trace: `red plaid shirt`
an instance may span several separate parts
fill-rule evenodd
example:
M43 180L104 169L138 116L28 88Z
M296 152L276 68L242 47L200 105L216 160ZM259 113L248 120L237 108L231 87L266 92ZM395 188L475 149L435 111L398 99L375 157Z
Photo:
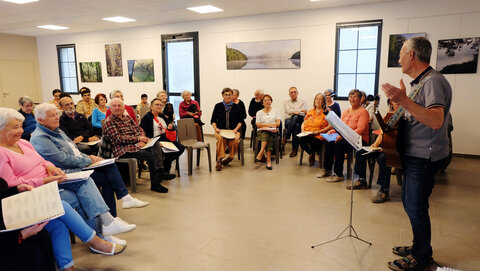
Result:
M137 144L140 140L140 136L145 136L143 129L137 124L128 116L122 115L122 118L118 118L112 114L105 120L104 125L104 130L103 134L106 138L111 143L112 147L112 152L115 157L119 157L123 155L128 152L132 152L132 153L140 151L141 149Z

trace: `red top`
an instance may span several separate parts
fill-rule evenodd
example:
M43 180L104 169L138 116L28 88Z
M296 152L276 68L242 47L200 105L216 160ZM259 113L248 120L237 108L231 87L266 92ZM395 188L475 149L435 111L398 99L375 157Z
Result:
M138 124L137 117L136 119L136 114L133 109L133 108L128 105L125 105L125 109L130 117L134 120L135 124ZM106 115L105 119L107 119L111 114L111 109L109 108L106 113Z
M187 112L188 107L192 104L195 104L197 107L197 109L199 112L196 114L200 117L202 114L202 112L200 111L200 107L198 102L193 100L190 100L190 104L188 104L184 101L182 101L179 105L179 110L180 118L184 118L188 116L188 110Z
M345 123L351 128L358 134L362 136L362 140L366 142L369 142L369 114L367 110L366 110L362 107L358 108L355 113L349 113L351 112L351 108L345 110L342 114L341 120Z

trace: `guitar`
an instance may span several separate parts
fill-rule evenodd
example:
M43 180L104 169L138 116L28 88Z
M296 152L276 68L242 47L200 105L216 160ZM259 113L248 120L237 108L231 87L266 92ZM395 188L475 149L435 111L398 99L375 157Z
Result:
M375 116L383 132L382 145L383 151L385 154L387 167L402 168L402 164L401 153L403 141L400 135L402 134L402 128L400 124L401 123L400 119L392 123L388 122L395 113L394 112L390 112L385 115L385 118L382 117L378 110L375 111Z

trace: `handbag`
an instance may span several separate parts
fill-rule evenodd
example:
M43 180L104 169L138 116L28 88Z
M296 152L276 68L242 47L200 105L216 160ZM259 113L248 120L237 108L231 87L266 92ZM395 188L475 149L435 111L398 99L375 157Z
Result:
M168 140L172 142L176 141L177 137L176 131L174 130L170 130L165 128L157 118L157 117L154 116L154 120L162 127L165 132L165 135Z

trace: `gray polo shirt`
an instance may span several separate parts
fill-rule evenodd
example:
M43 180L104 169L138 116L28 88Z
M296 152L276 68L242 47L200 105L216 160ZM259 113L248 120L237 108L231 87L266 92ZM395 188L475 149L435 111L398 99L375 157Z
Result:
M405 155L421 158L429 159L433 162L444 158L448 156L450 151L447 127L448 123L448 116L452 99L452 90L450 85L446 78L441 74L432 72L426 75L424 84L414 100L418 104L424 107L429 108L439 106L444 107L444 121L441 129L435 130L418 122L408 111L404 112L407 119L407 123L405 133ZM412 88L416 85L415 83Z

